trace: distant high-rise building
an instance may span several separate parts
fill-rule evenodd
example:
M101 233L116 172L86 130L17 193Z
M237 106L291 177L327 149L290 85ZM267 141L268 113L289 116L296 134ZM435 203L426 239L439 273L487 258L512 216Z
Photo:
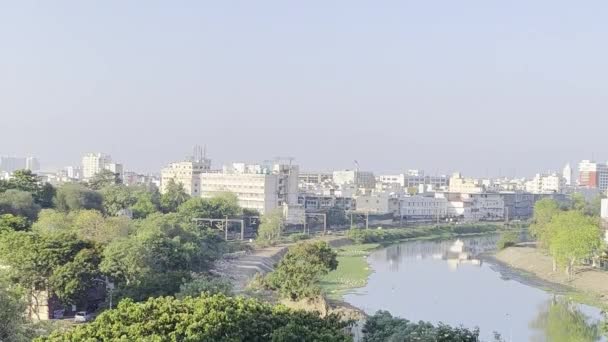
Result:
M37 158L33 157L26 157L28 158L18 157L0 156L0 170L9 173L13 173L14 171L26 169L33 171L37 171L41 168Z
M25 169L29 170L34 172L40 170L40 164L37 158L33 157L30 157L26 158L26 164Z
M571 167L569 163L567 163L563 169L562 174L563 179L565 180L565 185L567 186L571 186L572 184L572 178L573 172Z
M608 165L604 163L597 163L594 161L584 160L579 163L578 171L579 171L578 185L581 187L595 189L599 189L600 191L604 191L608 190Z
M83 156L82 161L82 176L85 180L91 178L103 170L106 169L108 165L112 163L112 159L109 155L101 153L88 153Z

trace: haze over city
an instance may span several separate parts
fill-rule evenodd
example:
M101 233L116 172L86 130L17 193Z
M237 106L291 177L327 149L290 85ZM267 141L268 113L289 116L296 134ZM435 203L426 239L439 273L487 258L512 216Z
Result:
M456 2L387 2L382 5L357 1L289 3L277 1L255 2L120 2L86 3L74 1L46 2L17 1L0 3L0 114L1 120L0 155L36 155L45 167L58 168L78 162L83 152L104 150L136 171L156 172L167 163L188 154L192 145L206 144L215 165L235 160L257 161L280 156L293 156L305 170L351 169L356 159L365 170L390 171L418 168L441 174L457 170L476 176L529 176L541 170L560 170L565 163L585 159L608 160L603 144L608 120L605 110L608 49L602 44L608 32L605 20L608 4L596 0L577 6L562 1Z

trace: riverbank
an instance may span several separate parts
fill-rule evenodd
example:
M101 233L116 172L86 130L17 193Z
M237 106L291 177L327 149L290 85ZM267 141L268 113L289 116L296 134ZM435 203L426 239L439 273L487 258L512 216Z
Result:
M372 271L369 267L366 258L369 253L379 247L381 244L353 244L355 245L344 246L337 249L338 257L338 265L337 269L331 272L322 278L320 284L325 294L332 300L340 300L345 293L352 289L365 286L368 278Z
M558 271L553 271L553 265L552 258L534 247L520 246L508 248L498 252L494 256L495 259L511 268L525 272L545 281L567 287L573 289L567 295L577 301L603 308L608 308L608 272L602 271L589 267L578 267L576 271L574 279L569 279L564 270L559 268Z

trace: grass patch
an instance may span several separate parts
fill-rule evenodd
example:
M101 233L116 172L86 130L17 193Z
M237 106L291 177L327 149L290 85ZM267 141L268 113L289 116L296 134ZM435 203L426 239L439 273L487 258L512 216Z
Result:
M344 246L338 249L338 266L336 270L329 273L321 279L321 287L327 296L331 299L341 299L343 295L352 289L365 286L368 278L372 271L369 266L365 257L373 250L381 245L374 243L370 244L360 244Z

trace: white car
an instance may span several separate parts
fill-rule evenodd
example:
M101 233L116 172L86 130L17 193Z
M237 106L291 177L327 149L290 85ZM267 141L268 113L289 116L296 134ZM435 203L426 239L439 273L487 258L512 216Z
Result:
M89 313L85 311L79 311L81 312L77 312L74 317L74 322L87 322L91 320L92 319L92 315Z

